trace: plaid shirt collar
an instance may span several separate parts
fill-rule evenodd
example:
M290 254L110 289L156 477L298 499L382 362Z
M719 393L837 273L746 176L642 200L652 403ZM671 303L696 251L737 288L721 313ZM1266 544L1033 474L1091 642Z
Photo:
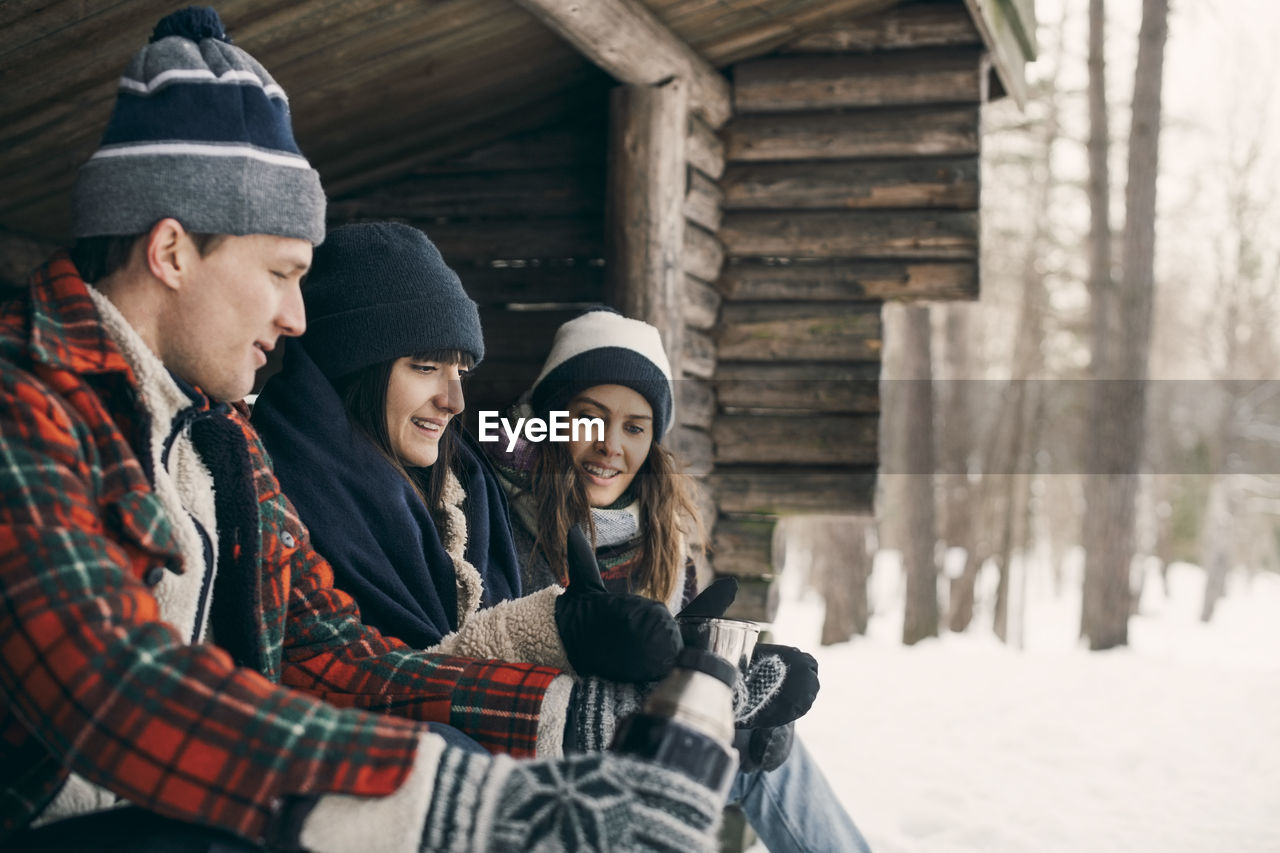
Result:
M104 328L100 316L89 295L86 284L65 251L59 251L43 266L36 270L31 279L31 324L29 350L34 360L51 367L81 374L124 373L131 385L137 383L132 370Z

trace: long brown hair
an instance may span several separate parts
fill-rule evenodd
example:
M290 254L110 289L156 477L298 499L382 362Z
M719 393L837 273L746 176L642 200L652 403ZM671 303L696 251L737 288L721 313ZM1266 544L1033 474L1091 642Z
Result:
M660 601L668 600L680 582L689 546L702 549L704 526L694 496L690 477L682 472L675 456L663 446L654 442L631 487L635 491L640 508L641 556L629 583L632 591ZM531 490L535 501L537 526L534 549L541 552L563 583L568 531L576 523L584 520L594 545L596 535L585 487L565 443L548 441L538 445L531 474Z
M337 379L335 384L349 418L391 464L414 488L429 509L434 511L442 505L447 472L452 466L455 443L453 417L439 438L437 462L428 468L408 467L399 460L392 449L386 416L386 397L391 374L398 357L374 364ZM475 361L469 354L452 350L418 352L409 356L414 360L456 365L468 370Z

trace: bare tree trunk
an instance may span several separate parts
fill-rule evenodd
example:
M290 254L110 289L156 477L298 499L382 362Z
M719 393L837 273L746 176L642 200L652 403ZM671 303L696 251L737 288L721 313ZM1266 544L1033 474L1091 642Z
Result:
M970 305L945 305L944 329L945 363L951 374L944 386L946 393L940 401L942 408L941 422L947 426L938 436L944 474L940 477L943 541L947 549L963 553L963 559L957 571L950 576L947 621L950 631L963 632L972 620L978 564L976 551L978 536L974 506L977 491L970 482L968 471L974 435L972 387L981 382L970 379L970 336L972 332L968 320Z
M1086 555L1081 631L1094 651L1127 644L1135 503L1144 442L1146 395L1153 301L1156 179L1158 173L1163 55L1167 32L1168 0L1143 0L1143 18L1140 30L1132 112L1126 192L1126 220L1122 251L1123 277L1116 314L1122 334L1098 336L1095 360L1091 421L1096 430L1090 440L1093 464L1086 485L1086 512L1083 535Z
M910 645L938 634L937 569L935 557L936 535L933 481L934 464L931 347L931 329L929 307L911 306L902 308L904 338L904 382L901 389L905 430L902 446L907 464L902 470L909 472L905 481L903 561L906 578L906 597L904 617L903 642Z
M824 646L850 641L854 635L865 635L869 618L867 586L871 565L867 539L875 520L868 516L823 518L818 526L823 532L816 538L815 563L821 583L820 589L825 601L825 615L819 643Z

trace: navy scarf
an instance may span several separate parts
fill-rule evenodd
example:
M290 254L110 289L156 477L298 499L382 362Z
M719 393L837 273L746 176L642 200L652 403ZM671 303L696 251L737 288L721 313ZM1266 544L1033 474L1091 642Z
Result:
M431 513L413 488L348 418L336 390L296 339L288 339L282 372L271 378L254 405L252 420L273 460L275 474L309 530L317 552L332 564L337 587L356 598L364 622L417 648L429 647L457 628L457 599L454 568ZM467 495L463 505L469 531L464 557L478 570L483 582L482 607L520 596L520 571L508 519L506 499L489 464L463 429L452 427L455 431L454 471Z

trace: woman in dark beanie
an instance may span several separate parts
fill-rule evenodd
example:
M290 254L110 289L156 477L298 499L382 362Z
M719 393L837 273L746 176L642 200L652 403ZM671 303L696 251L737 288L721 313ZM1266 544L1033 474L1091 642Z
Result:
M604 434L567 442L518 442L509 451L503 441L483 445L498 469L513 505L517 547L526 591L571 582L561 571L567 529L577 526L593 541L606 589L640 593L675 609L684 603L688 615L721 616L732 599L732 582L718 581L695 598L698 584L687 541L702 528L690 483L674 455L660 443L674 420L671 371L656 327L600 308L569 321L557 331L549 357L526 397L515 406L515 416L548 418L553 411L567 411L570 418L600 418ZM794 722L808 710L817 692L816 664L809 655L791 648L759 643L736 706L740 771L730 793L770 851L866 851L866 843L804 747L794 737Z
M680 644L669 614L638 596L565 596L557 586L520 599L522 586L503 493L491 468L470 437L453 422L464 406L460 379L484 357L478 310L428 237L407 225L379 223L337 227L317 250L303 293L309 327L303 337L287 341L282 370L270 379L254 406L253 421L274 461L276 474L335 573L336 585L355 598L365 622L416 647L475 657L545 664L584 674L634 682L657 678L669 670Z

